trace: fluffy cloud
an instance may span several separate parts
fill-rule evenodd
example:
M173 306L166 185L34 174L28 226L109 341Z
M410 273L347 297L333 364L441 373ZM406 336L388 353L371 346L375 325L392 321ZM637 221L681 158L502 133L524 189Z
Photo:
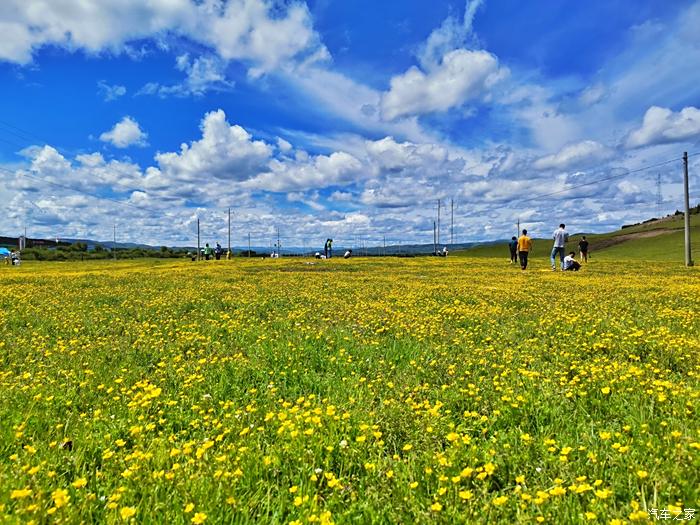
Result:
M202 138L188 145L182 143L179 153L161 153L155 156L164 177L172 181L194 181L213 178L223 180L240 181L248 179L265 169L274 149L263 141L257 141L241 126L228 124L224 111L218 110L206 114L201 124Z
M680 112L676 113L667 108L652 106L645 113L642 126L630 134L626 142L627 148L636 148L651 145L687 141L700 138L700 109L691 106L683 108Z
M418 58L423 68L430 69L438 65L444 56L449 52L456 49L464 48L468 38L472 33L473 22L477 11L482 5L482 0L467 0L465 7L465 12L462 21L458 20L452 16L448 16L439 27L432 31L428 38L421 48Z
M99 137L101 141L110 143L118 148L125 148L133 145L142 146L146 145L147 134L143 131L135 120L128 116L126 116L109 131L102 133Z
M296 160L273 160L270 164L269 171L262 174L243 185L250 189L280 192L299 189L320 188L354 182L360 177L363 166L359 160L350 154L341 151L326 155L320 155L307 158L303 156Z
M428 113L445 111L486 95L491 88L508 74L508 70L499 66L497 57L484 50L468 50L467 41L471 38L475 45L476 39L472 33L473 20L477 11L482 4L482 0L467 0L463 19L461 21L451 16L447 17L442 24L431 33L426 41L421 47L417 57L421 68L413 66L404 73L391 79L389 91L383 94L381 100L382 116L388 120Z
M144 95L154 95L164 98L171 96L182 97L191 95L200 96L212 91L227 91L232 89L236 84L226 78L226 62L214 55L207 55L193 58L187 53L176 57L176 68L186 74L186 78L182 83L171 85L164 85L154 82L146 83L136 94L137 96Z
M418 115L426 113L445 111L451 108L460 106L469 100L483 96L500 80L506 76L507 71L499 67L497 58L489 52L481 50L476 51L457 49L446 54L438 66L426 73L414 66L405 73L391 79L390 88L382 97L382 110L384 117L391 120L406 115Z
M366 142L366 149L374 165L384 170L395 171L410 168L424 167L440 165L448 159L448 152L446 148L436 144L419 144L408 142L397 143L393 137L385 137L384 139Z
M103 97L106 102L112 101L117 99L125 95L127 91L126 87L121 85L110 85L102 80L98 82L98 91Z
M128 217L120 231L123 238L142 242L191 244L195 217L202 217L202 228L208 236L223 235L227 218L220 212L235 203L237 231L253 231L253 238L264 239L280 224L287 247L323 232L337 239L382 235L430 243L437 198L456 200L456 230L461 239L493 239L509 229L519 215L529 229L549 232L552 223L566 217L567 224L617 225L635 211L616 212L622 204L642 205L650 199L649 184L637 176L633 185L621 179L619 184L580 186L584 182L617 172L610 169L555 176L524 169L531 166L532 152L497 149L490 154L482 153L483 167L472 169L478 155L433 143L416 143L388 137L375 141L344 137L352 147L347 152L340 147L325 154L310 154L287 143L280 145L256 139L241 126L229 124L222 110L205 114L201 124L201 139L182 145L179 151L157 154L153 165L143 170L135 164L106 159L102 153L87 153L69 159L50 146L30 148L24 151L30 165L17 172L10 189L12 213L0 219L0 224L22 225L25 220L41 231L59 231L61 236L98 237L111 232L113 217ZM564 165L600 154L605 149L591 141L569 146L547 160L551 165ZM562 196L521 205L519 198L562 190ZM87 214L73 211L84 207L99 208L103 213ZM121 206L97 195L118 196ZM601 219L597 210L610 212ZM576 193L564 192L576 186ZM332 203L341 203L338 211ZM631 162L625 169L636 168Z
M63 189L74 195L78 192L94 192L101 189L108 189L113 193L123 193L139 187L143 180L140 168L132 163L113 160L106 161L100 153L85 154L77 155L73 162L49 145L41 147L36 146L25 149L22 153L29 161L29 165L25 168L17 171L17 176L10 185L13 189L32 192L41 192L48 189L52 191Z
M313 28L312 20L306 4L298 2L291 3L282 17L272 13L271 3L260 0L232 0L213 17L200 17L195 33L214 47L222 58L251 61L256 65L249 71L253 77L276 68L280 65L302 55L305 59L313 61L328 58L328 53Z
M323 59L329 56L313 27L310 14L305 4L296 2L285 8L276 9L267 0L231 0L225 3L213 0L198 2L191 0L105 0L98 2L86 2L79 0L64 0L60 2L43 2L39 5L25 0L4 0L0 14L0 30L4 36L0 41L0 59L23 64L30 62L35 51L46 45L58 45L71 50L82 50L93 54L105 51L117 53L129 51L128 43L143 38L165 36L169 33L180 35L212 48L225 60L235 59L250 63L252 76L265 73L293 60Z
M591 163L601 162L610 159L614 153L611 149L595 141L587 140L574 144L568 145L555 154L542 157L538 159L534 162L534 167L541 170L558 169L566 169L572 167L580 168L591 165Z

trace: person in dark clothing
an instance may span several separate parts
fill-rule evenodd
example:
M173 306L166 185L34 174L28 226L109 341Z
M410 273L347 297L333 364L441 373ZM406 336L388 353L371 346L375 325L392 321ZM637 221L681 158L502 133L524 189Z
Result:
M509 243L510 257L510 264L517 263L518 259L518 241L517 239L514 235Z
M214 251L215 258L217 261L220 260L221 256L223 252L221 245L217 241Z
M580 253L580 260L583 262L588 262L589 243L585 236L583 236L581 240L580 240L578 244Z

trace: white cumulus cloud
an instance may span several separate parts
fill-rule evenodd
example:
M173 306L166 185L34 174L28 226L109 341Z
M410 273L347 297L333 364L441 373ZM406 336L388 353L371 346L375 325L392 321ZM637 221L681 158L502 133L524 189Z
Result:
M610 159L614 153L611 149L598 142L590 140L586 140L578 143L567 145L555 154L550 155L539 158L534 163L535 168L543 170L552 169L564 169L572 167L582 168L596 162L601 162Z
M147 145L147 135L140 127L137 121L128 116L126 116L109 131L102 133L99 137L101 141L110 143L118 148L125 148L134 145L139 146L143 146Z
M652 106L645 113L641 127L630 134L627 139L626 144L627 148L636 148L651 145L686 141L700 138L700 109L691 106L683 108L680 112L675 113L670 109L656 106Z
M121 85L110 85L103 80L98 82L98 89L99 93L103 96L103 99L107 102L115 100L123 96L127 93L126 87Z
M69 0L36 2L24 0L3 0L0 7L0 60L24 64L30 63L36 51L47 45L57 45L72 51L81 50L91 54L106 52L129 54L132 50L129 44L144 38L165 38L171 34L187 38L213 49L222 59L243 61L250 66L250 75L257 76L291 62L303 63L328 57L328 53L314 29L310 12L304 3L294 2L283 8L265 0L230 0L226 2L215 0L103 0L97 1Z
M176 58L176 68L186 74L186 78L180 83L166 86L156 82L150 82L144 85L136 94L137 96L144 95L155 95L165 99L170 96L183 97L191 95L201 96L209 92L216 92L229 91L235 86L234 82L227 79L226 74L227 62L215 55L205 55L192 58L186 53Z
M179 153L173 152L156 154L156 160L163 174L172 180L190 181L213 178L242 181L252 177L265 168L272 155L273 148L263 141L256 141L242 126L228 124L224 111L218 110L206 114L201 124L202 138L189 144L182 144Z
M445 111L451 108L460 106L469 100L478 98L486 94L490 88L507 75L507 70L499 67L498 60L493 54L483 50L475 50L457 49L446 54L438 66L426 72L414 66L403 74L392 78L390 84L390 90L382 96L382 112L384 117L390 120L403 116Z

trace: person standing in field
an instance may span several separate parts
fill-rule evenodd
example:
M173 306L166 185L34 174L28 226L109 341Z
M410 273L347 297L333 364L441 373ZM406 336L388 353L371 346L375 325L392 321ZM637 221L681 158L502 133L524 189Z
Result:
M212 255L212 251L213 251L209 244L210 243L206 243L204 250L204 252L205 260L209 261Z
M510 263L513 264L513 263L517 263L518 259L518 254L517 256L518 248L518 241L517 239L514 235L509 243L510 257Z
M327 241L328 250L327 253L327 257L328 259L332 258L332 247L333 239L331 238L330 237Z
M528 257L529 253L532 249L533 243L531 239L527 234L528 233L526 229L523 229L520 237L517 242L518 254L520 261L521 266L521 270L526 270L528 263Z
M217 242L214 251L215 258L217 261L220 260L221 256L223 252L222 248L219 242Z
M581 240L580 240L578 244L580 253L580 260L583 262L588 262L588 257L589 243L585 236L583 236Z
M565 246L569 236L565 229L565 224L562 223L557 230L554 231L553 236L553 240L554 242L550 258L552 271L556 271L555 259L558 253L559 256L561 269L564 270Z

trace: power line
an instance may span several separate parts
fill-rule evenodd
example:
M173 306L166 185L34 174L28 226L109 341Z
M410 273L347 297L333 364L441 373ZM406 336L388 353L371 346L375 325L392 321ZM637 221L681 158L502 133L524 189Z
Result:
M49 141L30 132L7 122L0 119L0 125L10 129L2 130L25 140L37 140L44 144L49 144Z
M132 204L128 202L104 196L100 196L89 192L66 185L45 179L29 173L23 170L21 175L59 188L88 196L96 199L105 200L121 205L127 206L140 211L146 211L146 209ZM7 169L0 167L0 171L2 171L13 175L17 175L17 173Z
M519 203L529 202L556 195L568 192L572 190L605 182L625 177L629 175L669 164L683 160L679 158L675 158L663 162L627 171L624 173L618 175L614 175L575 185L569 187L564 189L539 195L526 199L518 200ZM700 154L700 152L694 154L696 155Z

